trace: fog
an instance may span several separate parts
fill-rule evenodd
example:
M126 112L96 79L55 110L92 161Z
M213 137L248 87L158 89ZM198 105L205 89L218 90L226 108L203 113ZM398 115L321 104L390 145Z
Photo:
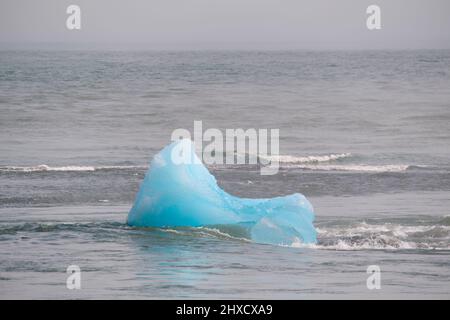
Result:
M295 0L130 0L126 1L110 0L1 0L0 5L0 49L23 47L58 48L169 49L355 49L427 49L450 48L450 2L446 0L369 0L317 0L313 1ZM81 9L81 30L67 30L66 25L66 7L76 3ZM368 30L366 26L366 7L376 3L381 9L381 30Z

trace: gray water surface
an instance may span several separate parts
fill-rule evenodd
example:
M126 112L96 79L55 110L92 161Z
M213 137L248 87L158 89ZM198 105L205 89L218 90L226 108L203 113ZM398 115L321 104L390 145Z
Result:
M202 51L181 52L43 51L0 51L0 298L66 299L81 298L276 298L300 299L321 298L450 298L450 51L266 52ZM318 243L313 246L294 245L289 247L256 244L228 230L217 228L137 229L126 226L126 217L152 156L169 142L172 131L178 127L193 131L193 120L203 120L203 128L280 128L280 153L285 157L276 176L261 176L255 166L210 166L211 171L226 191L242 197L269 197L299 192L307 196L315 208ZM67 290L65 269L70 265L81 266L82 290ZM367 290L368 265L378 265L381 269L381 290Z

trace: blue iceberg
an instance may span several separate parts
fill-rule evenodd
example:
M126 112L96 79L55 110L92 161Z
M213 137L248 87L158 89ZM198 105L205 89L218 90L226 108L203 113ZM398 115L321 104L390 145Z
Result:
M246 235L252 240L259 243L290 245L294 243L316 243L316 232L313 225L314 215L312 206L304 196L298 193L287 196L263 199L256 199L240 198L229 194L218 186L215 178L202 163L196 155L191 140L183 139L174 142L163 149L153 159L138 193L134 204L128 215L128 225L139 227L163 227L236 226L246 230Z

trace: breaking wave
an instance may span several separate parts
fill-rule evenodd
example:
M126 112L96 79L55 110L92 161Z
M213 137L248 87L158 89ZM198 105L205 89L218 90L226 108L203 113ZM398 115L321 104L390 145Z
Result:
M354 165L350 164L346 165L342 164L326 164L322 165L318 164L284 163L280 163L280 168L291 169L300 169L316 171L343 171L366 172L403 172L409 169L415 168L419 166L401 165ZM103 170L123 170L142 169L146 169L148 166L113 166L115 165L107 166L58 166L39 165L35 166L0 166L0 172L14 172L21 173L44 172L91 172ZM215 167L213 164L211 167Z
M233 235L226 232L223 230L222 232L219 228L209 227L186 227L182 228L156 228L163 232L177 234L177 235L192 236L207 237L211 237L221 239L229 239L248 242L251 242L251 240L238 232L237 234Z
M299 156L287 155L259 156L258 161L260 165L265 165L273 161L277 162L280 168L285 169L298 169L312 171L332 171L355 172L380 173L385 172L404 172L411 169L417 170L430 169L428 170L439 169L428 166L407 164L380 164L354 163L354 156L350 153L334 153L326 155L321 155ZM33 166L0 166L0 172L24 173L43 172L93 172L103 170L144 170L148 168L148 165L107 165L101 166L83 165L51 166L44 164ZM210 164L207 166L213 169L236 168L245 168L251 164Z
M277 161L280 163L292 164L305 163L314 163L327 162L341 159L351 157L351 153L342 153L340 154L319 155L313 156L301 156L283 155L260 157L264 160L273 161Z
M407 225L396 223L377 223L357 222L349 224L342 224L336 223L325 225L320 225L316 229L318 233L318 244L303 244L299 239L289 245L279 244L288 247L324 250L349 251L360 250L450 250L450 232L449 217L445 216L429 225ZM98 237L117 237L122 235L128 237L130 232L141 232L151 237L160 234L165 234L169 236L195 239L199 238L214 239L224 241L252 242L248 233L248 228L244 225L217 225L205 227L145 228L130 227L120 222L93 222L91 223L29 223L7 224L0 226L0 236L14 235L18 234L31 236L35 233L51 233L70 232L94 234Z
M4 166L0 167L0 171L7 172L48 172L46 171L52 172L56 171L57 172L77 172L75 171L85 172L101 170L109 170L118 169L116 170L125 169L144 169L148 166L50 166L43 164L42 165L32 166Z
M284 155L260 157L263 161L273 161L278 162L279 166L284 169L300 169L314 171L338 171L361 172L375 173L390 172L403 172L412 169L419 169L428 168L427 166L403 164L380 164L376 165L361 163L348 163L350 162L354 162L354 156L350 153L341 153L339 154L334 154L310 156L300 156Z
M343 171L366 172L372 172L376 173L385 172L404 172L412 167L409 165L366 165L362 164L356 165L358 164L338 165L318 165L312 164L314 165L293 165L283 166L286 168L295 168L309 170L332 171Z
M318 249L333 250L388 250L417 249L440 250L450 250L450 227L443 224L412 226L389 223L381 224L369 224L365 222L361 222L348 226L338 226L322 227L316 228L318 235L318 244L303 244L299 241L292 243L292 247L302 247Z

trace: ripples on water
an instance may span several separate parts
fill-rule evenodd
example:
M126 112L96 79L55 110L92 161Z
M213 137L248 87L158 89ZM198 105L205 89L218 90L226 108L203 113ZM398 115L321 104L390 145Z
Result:
M191 228L131 228L124 224L126 207L111 206L106 208L87 207L3 209L0 234L2 297L93 298L127 297L132 298L214 298L225 297L296 298L344 296L375 298L382 296L365 288L365 270L370 263L379 263L383 271L384 297L421 296L416 291L424 287L436 297L445 296L450 245L450 229L448 217L410 216L393 219L349 218L331 217L319 218L317 222L319 243L312 246L293 245L289 247L256 244L247 239L245 232L234 227L218 226ZM65 289L65 268L73 263L82 267L82 291L76 292Z

